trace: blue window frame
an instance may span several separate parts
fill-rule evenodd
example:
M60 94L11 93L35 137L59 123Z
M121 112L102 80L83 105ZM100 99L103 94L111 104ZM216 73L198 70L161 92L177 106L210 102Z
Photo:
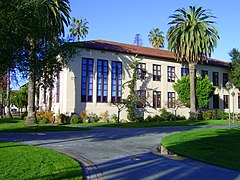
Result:
M93 100L93 59L87 58L82 58L82 68L81 85L81 102L92 102Z
M114 103L121 102L122 94L122 62L118 62L114 61L112 63L112 70L111 87L111 102Z
M98 60L97 63L97 102L107 102L108 94L108 61L106 60Z

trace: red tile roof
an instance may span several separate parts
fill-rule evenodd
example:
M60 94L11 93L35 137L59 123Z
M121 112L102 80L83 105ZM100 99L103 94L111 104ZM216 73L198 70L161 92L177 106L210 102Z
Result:
M99 50L111 51L115 52L131 54L137 54L139 55L153 57L166 59L175 61L174 55L173 52L167 50L163 50L159 49L146 47L127 44L116 42L101 40L91 40L93 41L89 41L79 42L80 47L82 47ZM229 67L230 63L214 59L210 58L207 62L205 61L202 62L203 64L214 65L220 66Z

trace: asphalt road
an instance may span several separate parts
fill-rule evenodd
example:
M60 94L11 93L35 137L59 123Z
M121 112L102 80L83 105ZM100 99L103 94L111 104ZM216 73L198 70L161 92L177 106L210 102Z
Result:
M13 141L31 145L35 145L73 154L78 155L85 158L94 164L103 174L106 179L131 180L140 179L145 179L149 180L154 179L195 179L219 179L240 179L240 172L227 169L199 162L186 158L179 158L164 156L154 153L157 146L159 146L161 138L169 134L194 128L192 127L160 127L158 128L131 128L127 129L115 128L94 128L91 130L86 131L64 132L34 133L0 133L0 141Z

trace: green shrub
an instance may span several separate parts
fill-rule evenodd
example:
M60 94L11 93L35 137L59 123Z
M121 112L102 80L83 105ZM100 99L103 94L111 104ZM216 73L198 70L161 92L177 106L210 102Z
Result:
M203 112L202 115L203 119L206 120L224 120L228 119L228 113L225 112L221 110L207 110Z
M25 119L27 116L27 112L22 112L20 115L20 119L22 120L26 120Z
M144 122L144 117L140 115L136 115L135 118L135 122Z
M163 121L163 120L159 115L151 116L149 115L145 120L145 121L150 122L156 122Z
M97 122L101 119L100 118L97 114L92 114L91 118L89 119L91 119L90 122Z
M161 110L160 108L160 117L164 120L162 121L166 121L170 119L170 117L169 119L170 114L171 113L167 112L166 108L162 108Z
M48 121L49 120L44 117L38 117L37 120L38 124L46 124Z
M76 124L80 123L80 117L78 115L74 114L75 115L72 115L70 122L72 124Z
M113 122L118 123L118 118L116 114L112 114L111 117L110 121Z

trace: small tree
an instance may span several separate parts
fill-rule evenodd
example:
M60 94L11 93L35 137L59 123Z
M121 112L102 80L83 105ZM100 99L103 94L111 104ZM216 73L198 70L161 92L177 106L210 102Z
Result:
M134 43L133 44L138 46L142 46L143 45L143 41L140 34L136 34L134 39Z
M231 81L234 85L235 87L240 88L240 53L238 49L234 48L233 48L229 54L231 58L232 63L231 66L231 78L230 76Z
M215 88L211 83L207 75L204 78L200 76L199 75L196 79L196 93L197 103L197 107L202 108L205 106L206 106L210 99L212 97L215 90ZM188 107L190 107L190 80L189 76L184 76L176 82L173 86L174 90L176 91L178 95L178 99Z
M125 101L125 105L127 109L128 114L127 117L130 121L134 121L136 116L135 109L137 93L136 90L136 85L138 77L137 76L137 71L139 63L138 61L133 61L130 67L132 71L132 76L131 80L130 80L124 84L125 87L126 83L129 89L129 95L128 95L126 100Z
M11 100L12 104L16 106L16 107L20 109L20 113L22 113L22 108L24 108L24 106L27 110L28 100L28 91L27 86L23 86L20 91L12 92L11 96Z

